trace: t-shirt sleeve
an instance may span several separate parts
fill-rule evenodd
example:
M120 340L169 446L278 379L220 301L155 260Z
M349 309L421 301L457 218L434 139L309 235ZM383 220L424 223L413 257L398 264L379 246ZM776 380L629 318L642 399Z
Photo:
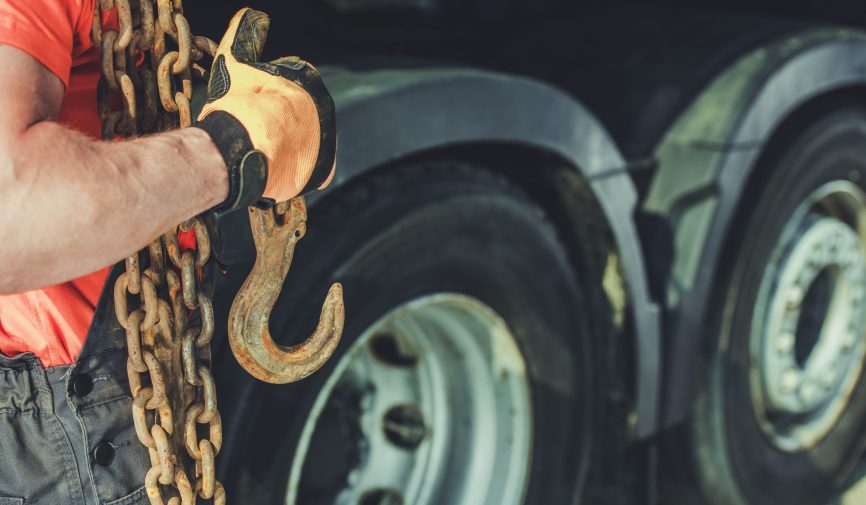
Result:
M0 43L15 47L31 55L62 80L64 85L68 88L74 48L77 36L83 28L82 24L85 19L92 19L92 14L86 17L84 9L93 7L93 0L0 0Z

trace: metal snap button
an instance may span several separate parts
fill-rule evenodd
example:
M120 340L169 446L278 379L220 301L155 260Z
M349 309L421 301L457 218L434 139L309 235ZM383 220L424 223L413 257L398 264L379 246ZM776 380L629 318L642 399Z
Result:
M93 389L93 381L90 375L83 373L76 376L73 381L73 390L76 395L83 397L89 394Z
M111 464L115 454L115 448L108 442L102 442L96 446L93 452L93 456L95 463L101 466L107 466Z

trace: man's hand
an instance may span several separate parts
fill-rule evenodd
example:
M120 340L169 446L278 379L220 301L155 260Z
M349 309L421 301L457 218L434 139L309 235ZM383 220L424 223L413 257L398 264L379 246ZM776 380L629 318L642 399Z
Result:
M11 46L0 46L0 142L0 236L4 240L0 252L0 292L15 292L49 285L79 277L109 265L138 250L168 228L224 201L228 192L227 173L222 157L206 132L194 127L124 142L97 142L56 123L64 91L62 81L28 54Z
M284 201L300 194L323 188L332 178L335 165L336 135L334 104L315 68L298 58L284 58L267 63L259 62L270 22L265 13L245 8L234 16L215 56L208 91L208 102L202 110L197 125L209 133L223 156L230 171L229 206L251 205L262 196L278 201ZM263 153L267 161L267 173L257 177L237 171L241 158L254 149Z

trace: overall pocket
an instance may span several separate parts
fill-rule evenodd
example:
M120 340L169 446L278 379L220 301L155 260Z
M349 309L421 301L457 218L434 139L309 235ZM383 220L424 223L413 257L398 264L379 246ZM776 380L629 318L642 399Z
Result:
M135 432L132 417L132 399L128 395L123 397L83 406L78 409L78 415L84 427L89 451L88 456L89 467L100 501L105 502L134 503L134 501L124 501L123 498L133 499L132 495L139 491L144 482L145 475L150 466L150 459L146 448L140 443Z
M26 498L28 505L53 505L77 500L82 495L78 481L78 468L72 448L54 412L51 393L44 379L42 369L31 355L25 355L15 358L3 357L0 361L0 496L0 504L22 504Z

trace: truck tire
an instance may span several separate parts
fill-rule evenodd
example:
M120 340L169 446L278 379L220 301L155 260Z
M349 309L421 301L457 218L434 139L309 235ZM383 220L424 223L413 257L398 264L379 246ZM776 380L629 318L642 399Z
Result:
M551 225L522 192L498 176L479 167L452 162L387 169L326 196L311 209L307 235L299 244L293 267L271 321L272 333L285 344L300 340L313 328L325 290L332 280L344 283L347 327L336 353L322 369L301 382L283 386L254 384L242 400L243 412L223 464L230 493L248 504L469 504L576 503L586 493L592 443L604 447L609 429L594 423L604 406L594 380L593 342L587 326L585 300L570 262ZM241 374L233 382L249 381Z
M709 336L705 343L691 419L686 427L667 438L679 449L668 457L663 466L674 467L680 462L680 478L664 488L665 503L700 503L716 505L814 505L828 503L841 492L864 449L866 430L866 375L862 374L866 351L866 167L866 109L853 103L831 101L815 106L791 118L774 137L758 165L729 237L722 274L718 276Z

